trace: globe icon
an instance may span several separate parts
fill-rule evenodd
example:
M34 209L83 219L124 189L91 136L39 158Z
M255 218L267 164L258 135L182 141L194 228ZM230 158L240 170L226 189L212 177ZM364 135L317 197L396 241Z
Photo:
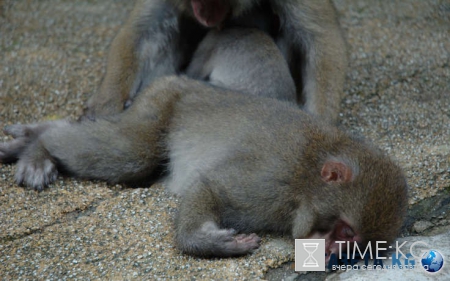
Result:
M432 273L437 272L443 267L443 256L438 251L434 250L431 250L423 254L421 261L421 263L425 270Z

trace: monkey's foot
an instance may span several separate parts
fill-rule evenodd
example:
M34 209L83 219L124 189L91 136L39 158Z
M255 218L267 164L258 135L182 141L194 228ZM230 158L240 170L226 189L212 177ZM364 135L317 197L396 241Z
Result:
M40 123L28 124L17 124L6 126L4 129L4 133L11 136L15 139L21 138L25 138L34 139L48 129L52 127L55 127L67 124L67 120L61 119L63 120L48 121Z
M9 163L16 162L19 158L20 155L25 149L28 145L30 141L30 137L28 137L29 134L26 129L26 126L22 125L13 125L4 127L4 133L13 137L15 139L8 142L0 143L0 163Z
M21 158L18 162L15 177L16 182L20 185L24 185L34 189L38 191L42 191L44 187L56 180L58 173L54 163L49 159L42 159L38 161L31 161L30 159L26 159Z
M15 178L17 184L27 186L41 192L44 187L56 180L58 173L55 163L52 160L45 148L41 146L39 142L36 141L29 145L19 158L16 171Z
M44 132L50 128L66 126L69 121L62 119L64 120L49 121L40 123L30 124L18 124L6 126L3 130L5 134L15 138L12 140L4 143L0 143L0 163L12 163L17 161L21 156L24 151Z

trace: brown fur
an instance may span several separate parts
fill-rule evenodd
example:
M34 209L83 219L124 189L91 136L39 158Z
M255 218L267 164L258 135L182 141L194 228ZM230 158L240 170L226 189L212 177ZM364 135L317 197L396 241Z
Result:
M17 138L0 146L0 160L12 159L11 155L19 156L16 181L40 190L56 178L57 168L61 168L77 177L105 180L112 182L126 182L140 180L151 174L154 169L166 162L169 175L166 181L168 188L182 196L180 208L176 223L176 242L179 249L186 253L199 256L234 256L248 253L259 247L260 239L255 233L270 232L291 234L295 238L327 238L327 254L335 253L334 241L339 240L362 243L378 240L391 241L399 231L407 205L407 185L400 168L378 150L316 120L291 104L267 98L254 97L222 89L182 77L159 78L138 97L133 105L121 114L92 121L59 124L66 121L55 121L55 125L16 125L6 130Z

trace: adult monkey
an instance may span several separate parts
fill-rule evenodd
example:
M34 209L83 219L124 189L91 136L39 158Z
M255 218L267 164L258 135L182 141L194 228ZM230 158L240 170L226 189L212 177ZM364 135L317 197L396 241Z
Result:
M296 84L298 103L303 105L306 111L329 122L335 122L338 114L346 67L346 48L333 5L329 0L270 0L266 1L244 0L138 0L129 18L112 43L107 64L107 70L99 92L93 95L88 102L86 116L92 119L100 115L108 115L120 112L127 106L128 101L132 100L157 77L180 73L187 66L196 47L209 28L218 28L228 25L257 27L263 29L271 35L288 62L291 74Z

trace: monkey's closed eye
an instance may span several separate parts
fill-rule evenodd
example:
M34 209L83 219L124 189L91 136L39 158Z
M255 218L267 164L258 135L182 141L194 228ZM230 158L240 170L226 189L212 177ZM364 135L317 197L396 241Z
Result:
M343 227L341 230L341 235L344 237L354 237L356 235L352 228L351 228L347 226L348 227Z
M339 241L354 241L359 239L356 231L346 222L342 220L340 220L335 224L334 235L335 239Z

